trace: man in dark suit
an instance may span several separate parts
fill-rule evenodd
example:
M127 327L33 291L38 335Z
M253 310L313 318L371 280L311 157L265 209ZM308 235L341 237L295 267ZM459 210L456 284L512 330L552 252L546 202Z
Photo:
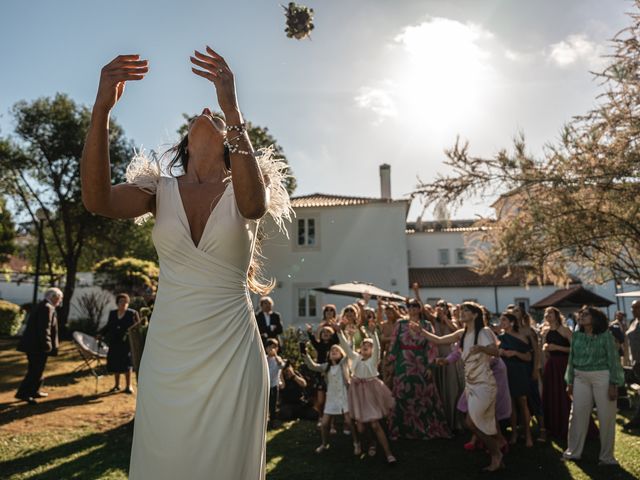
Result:
M279 312L274 312L273 309L274 302L270 297L266 296L260 299L260 311L256 316L259 331L264 343L267 339L272 338L277 339L278 335L283 334L283 328Z
M56 313L56 307L61 304L63 297L62 291L57 288L50 288L45 293L45 299L34 306L28 318L26 327L18 346L18 351L27 353L28 365L27 374L19 387L15 397L30 404L36 404L36 398L42 398L49 395L41 391L42 379L48 356L57 355L58 343L58 327Z

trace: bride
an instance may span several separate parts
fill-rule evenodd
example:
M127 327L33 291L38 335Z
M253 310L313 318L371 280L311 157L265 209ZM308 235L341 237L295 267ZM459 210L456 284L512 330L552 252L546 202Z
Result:
M88 211L111 218L156 217L152 237L159 256L160 270L159 287L140 368L135 424L129 478L136 480L189 478L194 480L214 478L256 480L265 478L265 439L268 386L268 375L264 352L251 305L248 289L265 294L272 285L260 279L258 223L267 212L281 229L291 210L284 182L287 176L284 162L272 158L271 148L254 153L238 104L233 74L225 60L208 46L203 54L197 50L191 58L193 73L213 82L224 120L206 108L190 123L187 135L169 152L173 155L167 176L162 175L159 163L137 154L127 169L127 183L111 185L109 151L109 114L124 93L126 82L142 80L148 72L148 62L137 55L120 55L103 68L81 163L82 199ZM181 167L183 174L174 178L173 167Z

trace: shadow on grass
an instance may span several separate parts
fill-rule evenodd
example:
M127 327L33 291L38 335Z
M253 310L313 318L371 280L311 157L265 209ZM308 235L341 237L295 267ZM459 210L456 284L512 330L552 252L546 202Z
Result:
M101 402L101 398L109 394L107 393L95 395L77 395L66 397L41 401L36 405L30 405L18 400L8 403L0 403L0 426L5 425L14 421L30 417L47 414L56 411L68 408Z
M0 392L16 391L27 371L27 366L26 355L21 352L12 352L6 348L8 342L4 342L4 345L0 349ZM76 373L71 369L67 372L60 373L53 375L47 375L47 367L44 373L45 385L60 387L66 386L77 383L79 379L91 375L90 371L86 366ZM73 368L82 364L82 360L78 353L73 349L65 349L58 357L48 359L48 368L50 363L55 361L59 368L59 364L70 363ZM97 372L102 376L106 375L106 369L105 365L101 365ZM15 342L12 342L11 347L15 348Z
M54 480L77 478L85 480L100 479L107 473L116 470L128 471L133 427L133 423L129 422L109 431L91 434L73 441L44 450L32 453L4 462L0 462L0 470L3 478L9 478L13 475L20 475L23 479Z
M321 442L314 423L297 422L284 425L282 429L270 433L267 449L267 480L297 480L301 478L307 480L335 478L366 479L402 480L423 478L451 480L475 479L485 477L480 471L488 462L488 456L483 452L465 452L462 445L469 439L467 434L459 435L452 440L415 441L401 440L392 443L391 447L398 460L398 465L388 467L380 451L375 458L353 456L351 438L340 434L333 436L330 449L319 455L313 451ZM506 469L489 476L493 478L508 479L538 479L542 478L565 479L573 478L568 465L561 460L562 449L557 444L547 443L528 448L523 445L516 445L505 457ZM583 457L594 460L586 460L575 465L590 478L612 480L629 480L637 478L621 467L597 467L597 456L599 445L597 441L588 443Z

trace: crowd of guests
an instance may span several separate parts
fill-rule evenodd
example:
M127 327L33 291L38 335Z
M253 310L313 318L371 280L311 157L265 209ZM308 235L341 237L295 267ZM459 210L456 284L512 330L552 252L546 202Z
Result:
M266 348L271 379L270 422L298 418L317 419L322 442L315 452L321 454L330 448L331 434L337 434L340 422L344 434L352 437L355 455L376 455L380 446L388 463L396 463L389 440L449 438L466 427L472 434L464 449L489 452L490 462L485 471L504 469L504 459L511 447L520 442L530 449L536 442L547 442L549 435L567 445L562 458L567 461L580 459L586 439L600 437L599 465L617 465L614 453L617 400L620 389L640 380L640 300L633 303L634 322L628 328L619 316L610 324L605 313L596 307L585 306L574 314L574 327L568 326L562 313L554 307L546 308L542 323L535 322L521 306L511 305L495 318L486 308L471 301L455 306L441 299L433 306L420 300L418 285L414 287L414 297L401 304L378 299L373 308L371 298L365 298L338 311L334 305L324 305L318 327L307 325L308 342L299 344L304 364L297 370L279 356L277 335L269 332L283 329L280 320L272 330L267 322L259 327L266 335ZM624 428L640 428L640 410ZM265 298L263 309L272 318L273 301ZM596 406L598 427L591 416ZM298 411L294 412L290 403L297 405ZM275 412L280 403L280 418Z

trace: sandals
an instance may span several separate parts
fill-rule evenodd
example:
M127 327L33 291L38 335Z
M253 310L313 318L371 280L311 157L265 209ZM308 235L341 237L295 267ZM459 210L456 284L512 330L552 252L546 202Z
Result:
M119 390L121 390L119 386L114 386L113 388L108 391L108 393L116 393L121 391Z
M354 445L354 455L356 456L360 456L362 453L361 445L359 442L355 442Z
M546 429L542 428L539 431L539 435L536 441L540 443L546 443L547 441L547 433Z
M386 459L387 463L387 464L391 465L395 465L397 463L397 459L392 455L388 455Z
M315 451L317 454L321 454L322 453L330 448L330 445L328 444L323 444L321 445L315 449Z

